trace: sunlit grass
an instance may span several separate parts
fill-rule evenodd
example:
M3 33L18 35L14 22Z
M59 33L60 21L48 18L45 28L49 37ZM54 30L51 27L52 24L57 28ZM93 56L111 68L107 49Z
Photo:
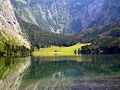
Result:
M79 43L73 46L67 47L63 47L53 46L46 48L40 48L40 49L33 52L33 56L64 56L75 55L74 51L80 49L81 49L82 46L88 45L91 43L83 44Z

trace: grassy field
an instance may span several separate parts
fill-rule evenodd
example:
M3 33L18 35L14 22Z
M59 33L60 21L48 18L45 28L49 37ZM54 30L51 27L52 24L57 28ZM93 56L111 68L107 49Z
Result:
M89 43L85 44L77 43L79 44L77 44L73 46L67 47L63 47L53 46L46 48L40 48L40 49L33 52L33 56L64 56L75 55L74 51L80 49L81 49L82 46L89 45Z

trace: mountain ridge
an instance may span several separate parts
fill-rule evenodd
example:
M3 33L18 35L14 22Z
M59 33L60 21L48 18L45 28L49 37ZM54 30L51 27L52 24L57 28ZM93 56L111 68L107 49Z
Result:
M80 32L87 28L93 27L106 24L120 19L120 1L118 0L79 0L75 0L71 1L67 0L49 0L51 1L45 0L47 1L41 0L29 0L31 1L25 0L11 0L15 11L21 19L26 21L27 22L32 23L37 25L43 30L47 30L55 33L71 35L69 34L75 34Z

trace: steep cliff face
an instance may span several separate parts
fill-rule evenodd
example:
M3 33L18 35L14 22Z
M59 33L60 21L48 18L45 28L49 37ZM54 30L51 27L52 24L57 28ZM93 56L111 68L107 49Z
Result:
M19 0L20 1L16 0L11 0L14 6L15 10L17 14L21 19L26 21L27 22L35 24L39 26L42 30L46 30L58 33L71 32L70 27L70 20L69 16L70 18L69 8L67 6L67 2L63 0L31 0L27 1Z
M118 0L95 0L94 2L89 5L85 8L84 9L82 13L83 13L81 17L82 28L85 29L83 28L93 27L106 24L113 22L120 19L120 1Z
M18 16L23 20L28 21L26 22L32 23L38 25L41 29L46 30L47 30L58 33L67 34L72 34L80 32L85 29L91 27L97 26L110 23L119 19L120 19L120 1L118 0L70 0L72 1L68 0L11 0L17 15Z
M12 46L13 43L15 45L16 43L16 46L25 46L26 48L30 48L30 44L28 42L24 37L22 31L21 33L21 29L14 14L14 11L12 6L10 0L0 0L0 36L1 34L0 39L0 51L6 51L2 49L5 49L5 44L7 48L9 44L10 45Z

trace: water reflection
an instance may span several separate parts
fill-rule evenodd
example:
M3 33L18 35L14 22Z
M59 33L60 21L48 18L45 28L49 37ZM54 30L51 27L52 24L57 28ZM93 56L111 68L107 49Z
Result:
M42 90L78 90L83 89L81 90L98 89L109 89L111 88L117 90L119 87L120 89L120 56L118 55L86 55L82 56L77 56L55 57L32 57L32 63L28 70L23 78L22 85L21 83L20 90L22 90L26 89L31 90L37 89Z
M24 71L29 67L30 63L30 57L22 58L10 58L0 57L0 90L18 90L19 87L21 83L23 75L24 75Z
M0 90L110 90L119 90L120 88L120 55L82 55L80 56L68 56L62 57L64 56L54 57L35 57L17 58L0 58Z

